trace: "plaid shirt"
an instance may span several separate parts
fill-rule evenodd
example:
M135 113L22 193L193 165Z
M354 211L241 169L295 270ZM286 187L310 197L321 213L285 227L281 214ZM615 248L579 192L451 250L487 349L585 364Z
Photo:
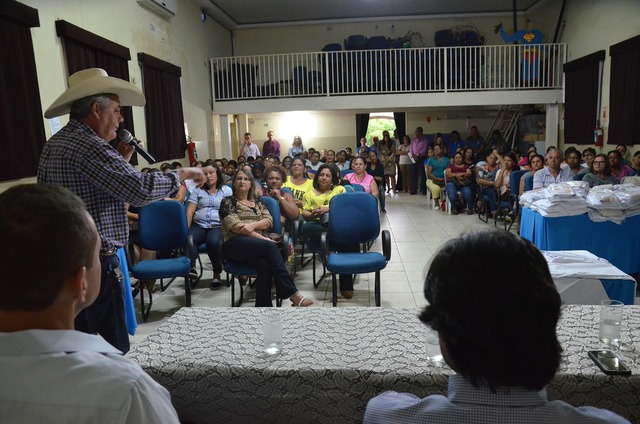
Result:
M87 125L72 119L66 126L53 136L45 145L40 158L37 176L38 183L50 183L64 186L82 198L90 214L95 222L102 241L101 250L107 251L124 246L128 240L128 222L125 207L125 202L135 206L142 206L153 201L172 196L176 193L180 183L177 173L156 173L144 174L139 172L131 165L125 161L121 154L100 137Z

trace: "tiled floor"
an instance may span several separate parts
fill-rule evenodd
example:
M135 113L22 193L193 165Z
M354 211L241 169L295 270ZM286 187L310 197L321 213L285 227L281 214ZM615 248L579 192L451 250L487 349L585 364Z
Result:
M422 293L425 268L433 254L442 243L469 229L493 225L493 220L486 224L480 221L476 215L448 215L444 212L431 210L427 196L403 194L393 196L388 195L386 199L386 214L381 214L381 228L390 230L392 246L391 260L381 274L381 296L382 306L393 307L410 307L423 306L426 302ZM136 335L131 338L131 344L138 343L151 333L165 320L184 305L184 286L182 280L178 280L164 292L155 292L152 310L148 322L143 323L138 314L139 326ZM205 267L205 274L198 286L192 293L192 307L229 307L231 302L231 289L224 287L214 292L208 288L212 276L211 266L204 253L201 257ZM311 262L305 268L299 269L295 281L297 287L307 297L315 302L314 307L332 307L330 278L325 279L317 288L313 288ZM338 307L375 306L373 289L374 281L374 274L365 274L357 277L354 283L354 297L348 301L339 296ZM253 307L253 292L248 292L249 300L245 300L243 307ZM382 251L379 239L373 246L372 250ZM288 307L291 303L286 299L282 307ZM317 263L317 273L321 273L321 265ZM135 298L137 308L139 309L139 298Z

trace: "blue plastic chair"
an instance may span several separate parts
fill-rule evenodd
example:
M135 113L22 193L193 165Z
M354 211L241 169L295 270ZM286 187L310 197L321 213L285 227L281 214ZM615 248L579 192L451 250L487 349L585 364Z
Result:
M346 176L346 175L350 174L354 172L352 169L344 169L340 171L340 175L343 180Z
M510 208L514 213L514 220L507 226L507 222L505 219L505 229L510 230L512 226L515 221L515 217L520 214L519 199L519 192L520 182L523 175L529 171L525 170L518 170L510 172L510 185L511 189L510 200ZM515 210L513 210L513 206L515 203Z
M533 189L533 183L534 175L531 175L525 178L525 191L529 191Z
M238 301L235 300L235 281L237 276L253 276L257 275L257 271L256 267L249 263L241 262L237 262L230 258L225 257L222 253L222 246L220 245L220 253L223 260L223 267L227 274L227 285L231 284L232 292L231 302L232 306L240 306L244 298L244 286L238 281L238 285L240 289L240 293ZM271 214L273 221L273 226L270 232L282 234L282 226L280 220L280 212L278 202L270 196L263 196L261 199ZM288 254L288 234L284 234L282 238L282 251L283 259L286 261ZM281 307L281 299L277 298L276 301L277 305Z
M367 193L344 193L335 196L331 199L330 206L331 213L327 232L321 235L321 254L325 261L327 270L332 273L332 290L333 306L337 306L337 281L336 274L358 274L375 272L375 300L376 306L380 306L381 302L380 287L380 271L385 268L391 256L391 242L389 230L382 230L382 243L383 253L375 252L337 253L331 245L336 244L371 243L380 235L380 225L377 201L374 197Z
M353 183L352 185L355 192L366 192L365 188L361 185L356 183Z
M191 290L198 280L192 280L189 273L195 263L196 256L192 238L188 233L186 214L183 204L175 201L159 201L144 206L139 210L138 243L142 248L153 251L172 251L171 257L167 258L140 261L132 264L129 268L133 277L140 280L173 279L166 285L161 284L161 290L166 290L176 277L183 277L185 281L185 303L187 307L191 306ZM148 319L152 303L152 295L149 291L149 303L145 307L144 298L144 291L142 287L140 291L141 307L141 314L144 322ZM130 247L130 253L131 262L135 261L132 244Z

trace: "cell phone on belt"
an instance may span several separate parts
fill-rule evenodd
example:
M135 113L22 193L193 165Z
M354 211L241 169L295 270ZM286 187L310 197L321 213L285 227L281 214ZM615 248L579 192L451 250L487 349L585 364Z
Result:
M605 374L610 375L631 375L631 370L610 350L597 350L593 351L589 351L588 355Z

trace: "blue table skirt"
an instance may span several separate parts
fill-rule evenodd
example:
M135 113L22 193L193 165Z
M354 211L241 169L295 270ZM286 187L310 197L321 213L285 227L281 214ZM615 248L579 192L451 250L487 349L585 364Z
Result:
M634 305L635 299L636 286L635 281L614 279L615 280L607 280L604 279L600 280L607 295L611 299L620 301L627 305Z
M589 219L588 214L566 217L547 218L528 208L523 208L522 213L520 232L521 236L531 241L541 250L586 250L599 257L607 260L612 264L627 274L635 274L640 272L640 216L629 217L620 225L610 222L594 222Z

